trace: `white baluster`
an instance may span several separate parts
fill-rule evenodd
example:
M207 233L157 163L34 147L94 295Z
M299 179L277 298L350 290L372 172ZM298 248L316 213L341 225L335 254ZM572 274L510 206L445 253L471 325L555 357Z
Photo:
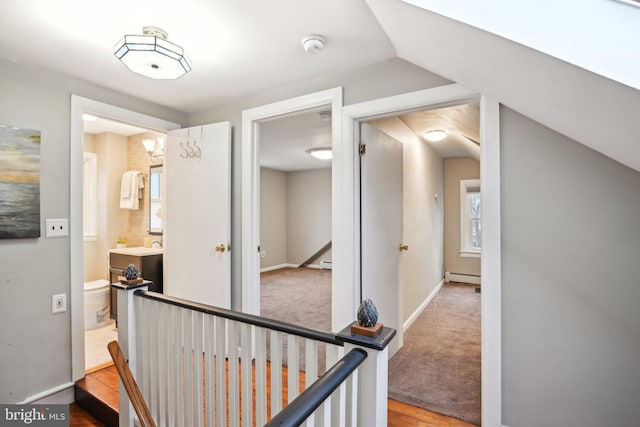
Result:
M155 419L157 424L162 426L167 425L168 407L168 360L170 346L168 344L170 337L165 331L168 331L168 318L170 311L170 306L166 304L160 304L159 318L156 329L159 336L159 350L158 354L159 372L158 383L159 381L159 411Z
M271 359L270 363L271 375L271 418L282 409L282 344L279 332L271 330L270 353Z
M204 349L205 353L204 358L204 369L205 391L206 399L205 397L206 418L205 422L207 427L213 427L215 418L215 376L213 366L215 349L214 345L215 341L215 317L211 315L206 315L204 321Z
M241 417L245 425L250 426L253 418L252 411L253 400L252 395L253 388L252 379L252 355L253 351L252 344L252 326L246 323L242 323L240 328L241 344L241 357L242 405L242 410Z
M225 363L226 351L225 344L227 340L226 326L227 320L220 317L216 317L215 322L216 330L215 334L216 342L215 344L216 350L215 356L216 360L216 414L217 426L223 427L227 425L226 410L226 382Z
M259 327L255 327L255 378L256 388L255 392L256 396L256 426L261 426L265 424L267 420L267 393L266 370L266 329Z
M299 381L298 340L297 336L290 334L288 336L287 364L288 377L288 403L292 402L299 394Z
M228 321L228 346L227 350L228 356L228 400L229 426L240 426L239 409L238 378L238 338L239 332L238 323L235 321Z
M203 313L199 312L194 312L193 315L193 361L194 365L193 369L194 375L194 403L193 407L195 412L194 417L194 425L198 426L202 426L203 414L204 409L203 400L203 331Z

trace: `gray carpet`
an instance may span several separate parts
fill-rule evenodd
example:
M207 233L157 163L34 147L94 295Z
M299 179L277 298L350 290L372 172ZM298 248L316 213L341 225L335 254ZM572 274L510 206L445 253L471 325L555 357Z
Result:
M429 305L409 328L405 334L403 348L391 359L389 367L389 398L475 424L480 425L481 413L481 387L480 383L481 353L480 294L475 292L475 286L459 284L445 284Z
M306 268L285 268L261 273L261 316L327 332L331 332L331 270L325 270ZM325 369L325 344L319 344L318 372L322 373ZM304 345L302 341L299 346L300 362L300 369L304 371L305 367L304 358ZM287 342L283 346L283 364L286 365Z

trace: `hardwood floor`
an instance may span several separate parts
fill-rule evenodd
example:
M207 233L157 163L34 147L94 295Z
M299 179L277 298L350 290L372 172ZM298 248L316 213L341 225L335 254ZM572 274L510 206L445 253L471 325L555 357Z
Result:
M105 427L105 424L102 423L95 418L89 413L81 407L78 403L75 402L70 405L70 422L69 427L83 427L92 426Z
M474 425L415 407L389 399L388 402L388 427L474 427ZM86 387L90 390L97 390L100 395L106 397L111 404L117 405L118 399L117 374L114 367L111 366L87 375L84 380ZM71 404L70 417L70 427L101 426L105 426L83 409L77 403ZM283 382L286 386L286 378Z

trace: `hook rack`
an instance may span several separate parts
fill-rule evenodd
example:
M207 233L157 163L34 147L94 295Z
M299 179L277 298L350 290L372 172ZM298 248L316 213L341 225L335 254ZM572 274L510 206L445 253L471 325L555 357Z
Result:
M183 149L184 153L180 153L180 157L184 159L191 158L200 158L202 155L202 151L198 144L195 138L192 142L190 139L190 135L191 129L189 129L186 141L178 143L182 149ZM200 140L202 141L203 132L203 128L201 127L201 131Z

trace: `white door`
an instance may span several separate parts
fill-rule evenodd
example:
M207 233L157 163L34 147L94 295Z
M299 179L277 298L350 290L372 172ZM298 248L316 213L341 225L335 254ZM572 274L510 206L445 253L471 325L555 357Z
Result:
M399 259L403 233L403 148L400 142L384 134L367 124L361 124L361 141L365 146L365 150L360 159L361 175L361 261L362 299L370 298L378 309L379 321L385 326L395 328L398 333L389 348L389 358L402 346L402 315L400 306Z
M165 150L164 167L165 191L163 196L164 286L166 294L196 302L229 309L231 304L230 259L229 245L230 241L230 171L231 123L223 122L168 132Z

